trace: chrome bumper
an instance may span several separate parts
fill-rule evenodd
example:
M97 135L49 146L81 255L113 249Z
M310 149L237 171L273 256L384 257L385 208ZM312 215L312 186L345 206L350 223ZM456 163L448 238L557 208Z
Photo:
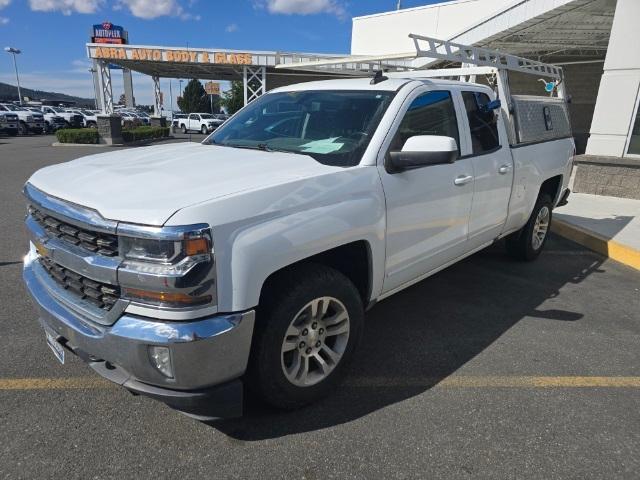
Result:
M244 374L248 361L255 316L254 311L206 317L198 320L169 322L150 318L124 314L113 324L108 326L98 324L69 309L56 299L56 292L43 283L37 270L42 268L35 255L31 252L25 259L23 275L27 287L39 311L39 320L42 326L67 348L87 362L101 375L127 388L145 393L144 389L129 387L133 385L143 384L158 387L155 391L185 391L203 389L235 379ZM166 378L153 366L149 357L148 348L152 345L166 346L170 349L174 378Z

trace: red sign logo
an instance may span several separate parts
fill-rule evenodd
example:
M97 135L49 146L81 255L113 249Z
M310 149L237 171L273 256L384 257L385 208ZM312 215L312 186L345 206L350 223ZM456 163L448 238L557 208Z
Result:
M103 29L108 30L110 30L112 26L112 23L108 22L103 22L102 25Z

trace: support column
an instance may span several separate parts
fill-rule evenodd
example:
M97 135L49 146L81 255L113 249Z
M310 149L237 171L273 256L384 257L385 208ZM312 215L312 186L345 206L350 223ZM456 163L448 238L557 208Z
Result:
M97 61L97 71L100 94L100 102L103 115L104 114L110 115L114 113L113 103L113 99L111 77L111 72L108 63L101 61Z
M130 69L123 69L123 79L125 99L126 107L129 108L134 108L135 106L133 91L132 74Z
M162 96L160 84L160 77L154 75L152 78L154 86L154 114L151 118L151 126L159 126L166 127L166 118L162 116Z
M261 67L243 66L243 73L244 97L244 104L246 105L266 92L266 67Z
M608 48L591 127L586 154L591 155L622 157L629 154L630 134L634 126L640 86L640 49L636 48L640 41L640 32L637 21L640 16L640 2L636 0L617 0L617 4Z
M152 77L154 88L154 117L161 117L162 107L161 91L160 84L160 79L157 75Z

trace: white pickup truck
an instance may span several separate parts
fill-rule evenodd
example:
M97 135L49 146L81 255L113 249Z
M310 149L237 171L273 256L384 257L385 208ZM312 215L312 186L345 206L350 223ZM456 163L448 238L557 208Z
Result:
M332 80L288 86L269 92L242 109L202 143L179 143L98 154L38 170L24 188L29 207L30 250L25 260L24 280L37 306L47 340L61 362L71 351L105 377L136 393L149 395L192 415L234 416L241 413L243 383L275 407L297 408L325 395L343 378L364 327L365 311L375 303L504 238L509 252L521 260L533 260L543 251L555 206L567 200L574 146L563 99L521 97L499 102L491 88L473 83L397 76ZM518 138L510 139L508 116L510 107L526 109L529 125L541 127L537 137L522 141L528 133L520 122Z
M0 113L5 113L12 114L11 118L18 117L18 127L19 133L26 135L30 133L45 133L46 128L45 125L44 116L40 113L33 112L23 107L6 103L2 103L0 106Z
M211 133L215 129L224 122L220 120L212 114L204 113L191 113L185 118L179 119L178 124L184 134L188 133L190 131L197 131L203 134Z

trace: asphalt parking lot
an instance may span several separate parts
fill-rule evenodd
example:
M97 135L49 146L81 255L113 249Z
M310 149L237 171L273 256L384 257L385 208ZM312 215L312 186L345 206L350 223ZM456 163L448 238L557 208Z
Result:
M498 244L377 305L367 315L366 331L351 374L335 396L298 412L282 413L250 401L245 418L202 424L143 397L136 397L100 381L76 358L61 366L49 350L21 282L21 259L28 247L22 223L25 207L19 190L31 173L42 166L105 151L94 147L51 147L52 136L0 138L0 339L0 478L287 478L291 479L520 478L638 478L640 463L640 273L554 236L537 262L526 264L513 262Z

